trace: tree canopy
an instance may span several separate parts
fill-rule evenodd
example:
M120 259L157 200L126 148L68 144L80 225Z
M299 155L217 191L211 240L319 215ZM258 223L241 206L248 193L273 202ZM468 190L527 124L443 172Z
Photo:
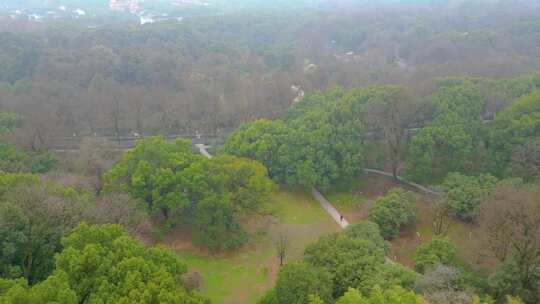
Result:
M414 203L415 198L413 193L400 189L392 189L386 196L378 198L370 211L369 219L379 226L382 236L386 239L391 239L398 235L402 227L411 224L416 219Z
M152 137L138 142L134 149L126 153L120 161L106 175L107 188L112 189L119 188L127 191L134 197L145 202L151 212L159 213L169 225L178 224L188 224L194 227L194 240L199 244L214 249L229 249L237 247L245 242L247 235L239 223L240 217L247 215L255 215L263 213L274 185L267 177L267 170L256 161L230 156L224 156L207 159L193 152L189 142L182 140L169 144L159 137Z
M200 304L208 302L195 295L188 294L181 285L180 276L186 272L186 266L172 253L162 248L146 248L133 239L118 225L91 226L84 223L78 226L70 235L62 239L63 250L56 258L55 268L53 274L43 282L31 287L27 286L24 281L0 281L0 303L38 303L33 301L37 300L49 302L66 303L184 303Z

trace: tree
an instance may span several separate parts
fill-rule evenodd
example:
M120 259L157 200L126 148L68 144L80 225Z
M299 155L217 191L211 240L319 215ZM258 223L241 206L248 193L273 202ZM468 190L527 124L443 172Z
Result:
M449 173L442 184L443 192L443 201L454 215L463 220L470 221L473 219L477 207L486 199L497 183L497 179L489 174L483 174L476 177L472 176L466 176L459 173Z
M496 190L481 207L479 216L480 230L480 236L483 241L483 246L489 254L495 257L498 262L497 271L492 275L491 284L497 297L501 298L507 295L519 296L526 303L537 303L540 299L540 289L538 285L540 264L540 204L538 200L540 193L538 187L524 188L517 188L509 186L503 186Z
M365 298L358 290L351 288L335 303L337 304L377 304L381 303L388 304L423 304L427 303L422 297L404 289L398 286L396 286L389 289L382 289L377 287Z
M362 125L359 118L360 114L360 105L364 99L353 96L345 98L342 90L338 88L329 90L323 93L314 94L285 113L282 119L272 122L263 119L241 127L228 138L225 144L225 152L239 156L252 158L262 162L269 170L270 175L276 182L292 186L315 187L326 189L338 181L351 179L359 173L362 165L362 145L359 139L361 133ZM366 89L365 96L370 91Z
M22 124L22 118L19 114L15 113L10 113L0 112L0 135L6 134L13 131L14 129L19 128Z
M307 247L304 254L304 261L310 265L323 268L330 273L333 281L332 295L336 298L344 294L349 287L357 288L363 291L369 291L373 287L381 268L385 261L384 249L377 247L374 243L367 240L359 239L352 239L343 235L334 234L320 238L318 242Z
M102 190L104 182L103 178L106 171L110 169L118 159L114 151L114 147L113 143L104 138L92 137L84 137L81 141L79 148L77 163L81 170L86 174L96 177L96 189L98 194Z
M62 240L63 250L56 258L56 265L53 274L44 281L29 288L25 280L0 280L0 303L125 303L145 303L149 304L166 303L182 303L197 304L208 303L195 294L188 294L181 285L181 275L186 272L186 268L173 253L161 248L146 248L133 239L118 225L90 226L84 223L78 226L71 234Z
M225 153L250 158L259 161L267 167L270 175L276 182L285 183L285 170L281 166L278 156L278 151L288 130L282 121L272 121L264 119L260 119L251 123L241 125L232 135L228 137L225 143L224 148Z
M390 249L388 244L381 235L379 227L376 223L366 220L364 220L357 224L350 225L346 228L345 233L347 236L353 239L361 239L368 240L374 243L378 248L383 248L386 253Z
M512 154L510 162L510 170L512 175L520 177L528 181L537 181L540 177L540 138L533 138L526 141L525 143L514 148Z
M402 159L402 154L407 128L413 123L418 110L418 105L413 103L413 100L407 96L403 89L399 87L387 86L389 87L382 87L376 91L366 104L363 117L366 122L367 128L373 132L381 132L382 140L386 150L387 158L391 166L393 177L397 180L398 169Z
M146 248L133 239L118 225L89 226L83 223L76 228L71 234L62 240L63 250L56 260L55 274L65 272L70 287L77 295L77 303L102 303L106 302L123 303L204 303L203 300L188 294L181 286L181 277L186 271L186 267L173 253L161 248Z
M332 286L330 273L320 268L314 267L304 264L287 264L280 270L274 290L274 302L267 302L276 304L297 303L307 304L311 295L318 296L324 303L331 303Z
M279 258L280 262L280 266L284 266L284 261L288 253L288 239L286 235L284 234L280 234L278 240L276 241L276 245L277 257Z
M417 182L436 182L451 172L466 172L471 170L475 164L472 160L475 152L482 140L482 116L485 104L485 100L475 86L468 79L454 78L439 79L437 91L431 97L431 101L434 107L434 118L429 124L418 131L411 139L407 156L406 175Z
M41 303L57 303L74 304L78 303L76 293L70 288L66 273L58 272L57 274L49 276L46 280L42 282L30 287L25 279L13 280L6 280L0 279L0 303L22 303L26 304Z
M435 237L434 239L427 243L420 245L416 250L414 261L414 266L416 271L423 273L440 264L454 267L459 265L456 248L455 247L448 238L442 237Z
M193 238L196 243L214 250L223 249L234 249L247 241L247 234L239 223L239 217L249 215L261 215L265 213L264 205L268 202L274 186L268 177L266 168L256 161L230 156L224 156L207 159L194 153L187 141L179 140L173 144L169 144L159 137L151 137L140 141L134 149L126 153L120 161L105 175L108 190L120 189L127 190L134 198L142 200L146 203L150 212L160 214L165 220L167 225L182 223L192 225L193 229Z
M419 292L425 296L429 303L452 304L470 304L472 301L472 294L466 290L466 283L463 279L463 274L457 268L440 264L435 264L421 276L419 276L415 284L415 291Z
M511 160L512 154L519 147L540 136L540 119L538 113L540 113L540 91L536 91L517 99L509 106L498 114L494 120L490 125L489 148L491 152L492 167L495 173L499 175L503 174Z
M433 122L416 133L411 139L407 156L406 175L416 182L431 182L436 181L450 172L456 171L459 172L467 171L470 166L469 162L474 145L473 138L468 132L466 128L466 121L454 112L447 112L438 116Z
M168 144L162 137L150 137L138 142L135 148L125 153L121 160L104 176L109 189L120 189L128 191L131 195L146 202L150 211L155 212L160 212L167 220L169 213L188 203L188 199L184 193L180 179L180 174L201 156L196 155L191 151L189 142L180 139L173 144Z
M450 211L449 206L442 201L439 199L433 203L435 204L432 214L434 219L433 226L433 231L436 236L446 235L449 230L450 226Z
M439 114L449 112L453 112L464 118L469 123L480 120L483 113L486 102L477 86L476 86L469 80L465 78L450 78L439 79L437 83L438 88L431 98L433 103L435 106L436 115Z
M381 231L381 235L386 239L390 239L394 237L399 233L401 228L411 223L415 220L414 199L414 195L410 192L399 189L393 189L385 196L378 199L370 211L369 219L378 225Z
M0 200L0 241L3 249L0 253L0 276L8 278L24 277L30 284L38 282L46 278L53 271L54 255L61 250L60 238L66 234L78 221L82 219L86 201L79 197L68 198L67 193L74 190L48 188L36 184L26 185L21 183L7 192ZM67 191L64 195L60 191Z
M28 168L29 156L18 149L16 146L0 141L0 170L13 173L18 172L28 172Z

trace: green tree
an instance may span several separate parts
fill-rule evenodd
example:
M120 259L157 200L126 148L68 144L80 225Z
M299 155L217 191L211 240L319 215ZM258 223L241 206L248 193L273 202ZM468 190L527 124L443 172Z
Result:
M281 120L272 122L265 120L261 120L242 126L228 138L225 144L225 152L234 155L253 158L261 162L268 168L270 176L278 183L296 186L315 187L326 189L339 180L345 180L350 179L359 173L362 166L362 145L359 139L362 128L359 104L366 101L360 98L344 97L341 89L332 89L322 93L318 93L310 96L287 112Z
M372 222L376 223L379 227L382 235L385 239L391 239L398 235L401 228L411 223L415 220L414 195L410 192L400 189L393 189L385 196L378 199L370 211L369 218Z
M283 304L290 303L305 304L312 303L316 300L309 300L315 297L321 302L326 303L331 303L332 299L331 278L330 274L326 271L320 268L314 267L301 263L288 264L282 267L279 273L275 288L269 293L272 293L271 300L262 303L269 304Z
M0 135L5 134L11 132L15 129L20 127L22 124L22 118L19 114L15 113L10 113L0 112Z
M67 275L63 272L59 272L54 275L49 276L46 280L42 282L30 287L25 279L14 280L6 280L0 279L0 303L7 304L17 303L22 304L47 303L57 303L74 304L78 303L76 294L69 286Z
M469 221L473 219L476 209L487 197L496 185L498 179L488 174L483 174L476 177L472 176L466 176L459 173L449 173L442 184L443 192L443 201L444 203L454 215L463 220Z
M178 140L172 144L168 144L162 137L150 137L138 142L135 148L125 153L123 157L111 170L106 173L105 179L109 189L119 188L128 192L136 198L143 200L147 203L150 211L161 212L167 220L170 212L175 210L184 204L188 204L187 198L183 191L180 173L202 156L195 155L191 150L190 143L184 140Z
M490 123L489 147L493 170L498 175L502 175L508 167L512 158L512 154L520 146L524 145L529 141L533 140L540 137L540 91L535 91L517 99L509 106L498 114L494 120Z
M173 144L167 144L160 136L140 141L134 149L126 153L120 162L106 174L107 187L109 190L118 188L127 190L132 196L146 202L149 210L161 214L169 225L180 223L192 225L194 241L198 244L215 250L236 248L247 240L247 235L239 222L239 216L265 214L264 205L268 202L270 193L274 190L273 183L268 178L266 168L256 161L230 156L224 156L207 159L193 153L188 142L180 140Z
M13 173L18 172L27 172L27 170L29 160L29 156L18 149L16 146L0 141L0 169L1 171Z
M304 261L310 265L316 267L320 267L332 274L333 286L332 288L334 299L344 294L350 286L363 291L367 291L371 290L385 260L384 249L377 247L374 243L367 240L357 239L352 239L344 235L335 234L320 238L318 242L307 247L304 254Z
M414 261L414 266L416 271L423 273L429 270L433 267L439 264L447 266L458 266L459 264L456 248L448 238L442 237L436 237L428 243L421 244L416 250Z
M431 101L434 107L433 120L413 136L409 144L406 167L406 175L413 180L419 182L437 182L450 172L467 172L476 165L481 166L472 160L484 137L482 118L486 102L479 90L470 80L461 78L446 78L438 81L438 89L431 97Z
M389 249L389 244L385 241L381 234L379 227L377 224L368 220L364 220L357 224L351 225L346 228L345 233L347 236L353 239L361 239L368 240L374 243L378 248L383 248L386 253Z
M261 119L251 123L244 124L237 128L233 134L227 138L224 147L225 153L250 158L259 161L267 167L270 175L276 182L285 183L285 168L282 168L278 155L278 151L286 135L289 131L282 121L273 121Z
M34 180L34 184L26 184L22 183L10 189L0 199L0 243L3 249L0 253L0 276L7 278L17 278L22 276L32 284L46 278L52 271L54 267L54 255L61 250L60 239L83 218L88 201L72 189L65 189L58 187L38 185Z
M77 294L77 303L200 303L204 303L202 299L189 295L181 286L181 277L186 271L186 267L173 253L161 248L146 248L133 239L118 225L89 226L83 223L76 228L71 234L62 240L64 250L57 256L55 274L66 273L70 288Z
M337 304L423 304L428 303L420 296L415 294L414 292L408 291L398 286L396 286L389 289L382 289L376 286L374 289L368 296L364 297L358 290L351 288L335 303Z
M433 122L416 133L410 140L405 171L407 176L413 180L419 182L427 182L431 183L440 179L448 173L454 171L462 172L467 170L472 166L469 162L474 146L473 138L466 129L466 121L454 112L445 112L437 117Z

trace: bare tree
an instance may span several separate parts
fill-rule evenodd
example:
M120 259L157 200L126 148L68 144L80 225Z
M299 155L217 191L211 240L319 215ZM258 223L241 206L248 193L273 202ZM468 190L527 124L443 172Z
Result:
M450 224L449 209L447 204L440 200L438 200L435 204L433 211L433 216L434 220L433 225L433 231L435 235L445 235L449 230Z
M393 175L396 180L398 179L397 174L402 158L402 154L404 143L406 139L406 131L413 121L417 113L419 107L417 103L411 98L399 87L388 87L385 93L375 98L368 106L364 115L370 130L374 133L380 133L386 149L387 157L390 163Z
M279 258L280 262L280 266L283 266L284 264L285 259L288 253L288 249L289 245L288 237L285 234L281 233L278 238L276 242L276 246L277 256Z
M480 232L479 236L484 243L484 248L499 261L500 266L509 268L501 271L507 275L501 278L504 282L504 289L499 285L497 291L503 296L516 293L528 303L537 303L540 299L540 287L538 283L540 264L540 199L540 187L528 188L517 188L509 186L504 186L497 190L482 207L480 213ZM506 278L512 273L512 279Z

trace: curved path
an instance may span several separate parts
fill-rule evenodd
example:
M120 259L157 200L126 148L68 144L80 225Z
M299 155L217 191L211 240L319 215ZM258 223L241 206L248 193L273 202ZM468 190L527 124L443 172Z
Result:
M404 184L414 188L422 192L433 195L438 196L440 195L440 193L434 190L422 185L412 182L406 180L400 176L397 176L398 181L399 181ZM390 177L394 178L392 173L374 169L364 169L364 172L369 173L381 175Z

